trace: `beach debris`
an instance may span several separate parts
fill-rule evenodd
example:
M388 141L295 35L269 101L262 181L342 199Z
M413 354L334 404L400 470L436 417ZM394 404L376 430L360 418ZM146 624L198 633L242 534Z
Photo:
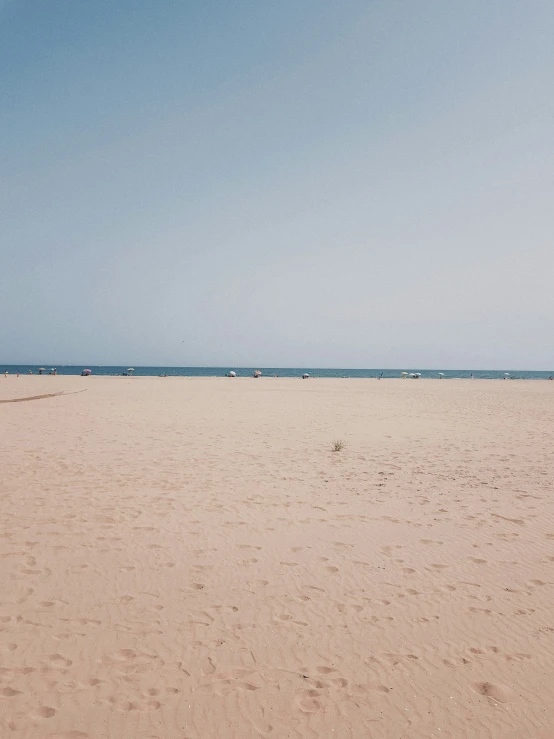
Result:
M337 439L333 441L332 451L335 452L340 452L344 448L345 444L342 440L338 439Z

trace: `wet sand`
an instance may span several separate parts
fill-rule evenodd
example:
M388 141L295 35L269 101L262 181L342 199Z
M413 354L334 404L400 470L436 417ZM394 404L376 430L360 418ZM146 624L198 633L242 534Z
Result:
M334 380L173 378L19 377L0 378L0 400L34 399L0 404L0 736L15 739L339 739L550 739L553 731L554 587L554 383L536 381ZM334 439L344 440L342 452L331 452Z

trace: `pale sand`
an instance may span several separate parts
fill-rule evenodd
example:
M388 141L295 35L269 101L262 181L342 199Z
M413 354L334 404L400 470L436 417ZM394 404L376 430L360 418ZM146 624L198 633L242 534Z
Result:
M257 738L426 739L430 737L484 739L551 739L554 733L554 511L553 506L554 382L345 380L27 377L0 379L0 399L88 391L0 405L1 498L0 737L14 739L244 739ZM329 451L337 436L347 443L340 453Z

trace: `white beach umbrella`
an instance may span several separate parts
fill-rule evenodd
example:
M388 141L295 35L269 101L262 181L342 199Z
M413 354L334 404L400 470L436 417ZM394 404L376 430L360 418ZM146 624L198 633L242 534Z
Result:
M228 373L228 377L236 377L236 373L235 371L231 371Z

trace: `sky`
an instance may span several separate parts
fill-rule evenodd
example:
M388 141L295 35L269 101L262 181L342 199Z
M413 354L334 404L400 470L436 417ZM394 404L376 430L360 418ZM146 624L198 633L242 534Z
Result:
M550 0L281 0L272 3L255 0L0 0L0 363L157 366L396 367L459 369L554 369L554 3Z

